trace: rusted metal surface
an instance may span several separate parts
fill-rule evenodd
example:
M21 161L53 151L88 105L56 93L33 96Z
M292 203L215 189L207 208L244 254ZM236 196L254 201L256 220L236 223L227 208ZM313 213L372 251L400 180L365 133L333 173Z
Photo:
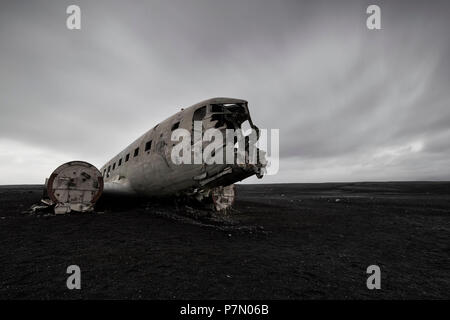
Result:
M60 214L67 213L71 211L83 212L92 211L96 202L102 194L104 185L103 178L99 170L89 163L81 161L71 161L60 166L52 173L46 184L46 191L52 203L55 204L55 213Z

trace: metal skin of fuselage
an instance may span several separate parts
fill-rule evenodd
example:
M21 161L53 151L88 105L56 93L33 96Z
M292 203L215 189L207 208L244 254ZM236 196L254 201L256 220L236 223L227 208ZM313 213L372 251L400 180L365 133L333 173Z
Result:
M171 134L175 126L193 132L193 118L196 110L205 111L201 120L203 124L203 132L209 128L216 128L224 132L228 129L240 129L241 124L247 120L251 127L259 134L259 129L253 125L248 109L247 101L239 99L225 98L215 98L206 100L184 109L153 127L105 164L100 170L103 175L105 184L105 192L112 192L132 194L148 197L182 196L180 195L195 196L199 201L213 189L231 185L255 174L259 177L263 175L265 163L251 164L247 162L243 164L176 164L171 161L171 152L173 147L177 142L171 141ZM223 112L213 112L218 110Z

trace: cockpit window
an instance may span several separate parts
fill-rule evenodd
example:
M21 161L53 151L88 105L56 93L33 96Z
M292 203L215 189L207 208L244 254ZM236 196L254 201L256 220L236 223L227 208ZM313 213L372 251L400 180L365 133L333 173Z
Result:
M203 106L195 111L193 115L193 122L196 121L202 121L206 115L206 106Z
M216 113L219 112L219 113L223 112L223 106L218 104L212 104L211 107L211 111L212 113Z
M212 104L211 107L211 113L246 113L245 108L242 104L237 104L230 103L226 104Z
M172 125L171 131L173 131L177 129L178 127L179 129L180 122L176 122L176 123Z
M199 128L196 129L201 131L200 132L194 132L195 130L194 122L199 121L203 122L204 117L205 119L206 113L206 106L202 106L204 107L201 107L194 112L192 122L192 131L194 135L199 134L201 137L201 132L203 125ZM194 143L194 139L192 139L191 142L192 146Z
M225 109L233 113L245 113L245 108L241 105L243 104L225 104L223 105Z
M211 104L211 110L210 108L211 117L211 121L215 122L214 125L215 128L223 128L224 126L229 129L235 129L240 128L241 123L250 118L246 110L245 104L241 103L224 103L222 104Z

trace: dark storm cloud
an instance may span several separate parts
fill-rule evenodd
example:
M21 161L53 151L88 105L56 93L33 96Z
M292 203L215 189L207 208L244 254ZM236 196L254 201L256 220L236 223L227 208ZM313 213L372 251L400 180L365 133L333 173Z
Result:
M0 4L0 145L1 183L39 182L59 163L77 158L90 161L99 166L145 131L183 107L213 96L229 96L248 99L254 122L262 128L280 128L281 159L280 173L264 181L288 181L449 179L450 95L448 88L450 73L448 29L450 14L447 2L377 1L382 11L382 31L369 31L365 26L365 8L373 2L357 1L212 1L171 1L17 1ZM65 28L66 6L79 3L82 11L82 31L70 31Z

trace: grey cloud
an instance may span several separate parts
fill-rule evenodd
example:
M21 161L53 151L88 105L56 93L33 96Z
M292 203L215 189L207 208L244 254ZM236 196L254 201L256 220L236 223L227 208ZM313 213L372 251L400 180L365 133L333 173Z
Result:
M92 161L99 166L146 130L183 107L213 96L230 96L249 100L253 121L262 128L280 128L281 160L280 174L264 180L274 182L311 180L420 179L449 179L450 151L446 143L450 118L448 83L450 75L448 28L450 15L448 2L381 1L383 31L370 31L365 28L366 10L369 1L270 1L238 0L102 1L79 1L82 11L82 31L68 31L65 27L65 9L72 1L39 1L3 2L0 6L0 139L24 148L42 149L55 154L55 163L70 157ZM9 173L7 181L0 178L0 183L26 182L23 174L19 180ZM31 161L55 165L39 153ZM12 163L9 155L0 158L0 164ZM424 145L409 153L409 145ZM23 170L3 165L9 172ZM400 150L396 156L389 155L390 150ZM33 182L41 182L31 174Z

